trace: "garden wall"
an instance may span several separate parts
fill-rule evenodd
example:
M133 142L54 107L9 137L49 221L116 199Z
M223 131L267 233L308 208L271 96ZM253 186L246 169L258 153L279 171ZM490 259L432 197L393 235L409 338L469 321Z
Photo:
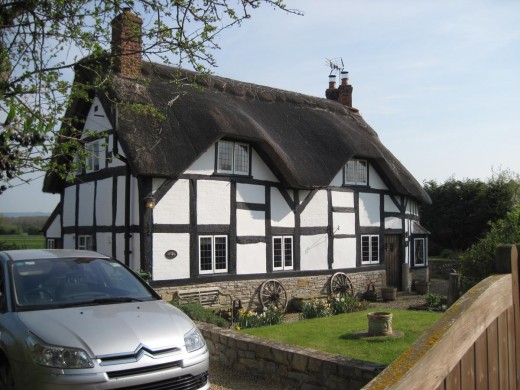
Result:
M259 299L259 290L262 283L268 279L256 279L208 282L203 284L191 284L186 286L164 287L155 287L156 291L161 295L164 300L171 301L175 296L176 291L186 289L194 290L199 289L206 289L212 287L219 288L223 294L228 294L237 300L240 300L244 309L254 309L261 306ZM307 298L325 296L329 294L329 282L334 270L329 274L295 277L276 278L283 286L287 292L287 296L289 303L294 297ZM378 293L380 293L380 288L386 279L386 275L384 270L377 270L368 272L357 272L347 273L353 285L355 295L362 294L366 291L367 286L370 281L373 282ZM228 297L226 304L230 304ZM223 301L227 300L224 296Z
M281 382L291 389L319 390L332 389L346 389L353 390L360 389L380 373L386 366L381 364L361 361L310 349L287 345L238 333L232 330L219 328L213 325L205 323L197 323L198 326L206 340L211 358L217 360L237 373L244 372Z

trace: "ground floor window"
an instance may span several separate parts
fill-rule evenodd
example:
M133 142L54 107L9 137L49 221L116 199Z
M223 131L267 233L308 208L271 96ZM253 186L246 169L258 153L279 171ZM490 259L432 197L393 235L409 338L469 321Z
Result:
M274 236L273 239L273 270L286 270L293 269L293 236Z
M222 273L227 272L228 268L228 253L227 236L222 236L199 236L199 271L201 274Z
M415 238L414 241L414 265L418 266L425 265L426 263L425 238Z
M56 248L56 244L55 239L47 239L47 243L46 248L49 249L54 249Z
M362 264L374 264L379 263L379 235L361 235L361 258Z
M93 241L92 236L88 235L80 235L82 236L78 236L77 247L77 249L84 250L93 250Z

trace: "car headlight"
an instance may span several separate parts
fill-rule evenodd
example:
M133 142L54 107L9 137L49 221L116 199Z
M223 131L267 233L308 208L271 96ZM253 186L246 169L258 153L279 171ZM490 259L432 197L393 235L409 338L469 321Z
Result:
M48 345L43 342L30 333L27 338L27 342L34 362L40 365L57 368L67 369L90 368L94 367L94 364L86 352L82 349L58 346Z
M184 335L184 339L187 351L188 352L192 352L204 347L205 346L205 342L203 337L199 330L197 328L193 328L188 332Z

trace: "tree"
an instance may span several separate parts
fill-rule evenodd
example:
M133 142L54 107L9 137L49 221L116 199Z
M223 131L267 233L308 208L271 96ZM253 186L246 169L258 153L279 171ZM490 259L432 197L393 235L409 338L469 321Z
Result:
M475 179L456 180L450 177L444 184L439 184L434 180L426 182L424 186L432 200L432 205L421 205L421 222L431 233L431 254L447 248L459 252L468 248L486 234L490 228L489 223L505 217L518 201L519 184L515 181L516 175L509 172L504 171L496 174L486 182Z
M64 135L59 132L59 123L63 124L65 110L74 98L86 96L86 86L72 82L72 70L86 56L92 61L118 55L106 51L111 41L110 21L125 9L143 17L142 54L147 60L159 59L162 63L181 65L186 63L197 71L208 72L215 63L211 51L219 48L216 40L219 33L250 18L251 12L263 4L289 13L300 14L297 10L288 9L281 0L242 0L235 2L227 0L34 0L1 0L0 17L0 194L5 191L13 178L23 179L24 174L36 171L54 171L64 177L68 173L49 154L50 144L54 145L53 156L66 155L80 148L75 138L63 139ZM98 81L97 88L103 88L110 80L109 75L105 74Z

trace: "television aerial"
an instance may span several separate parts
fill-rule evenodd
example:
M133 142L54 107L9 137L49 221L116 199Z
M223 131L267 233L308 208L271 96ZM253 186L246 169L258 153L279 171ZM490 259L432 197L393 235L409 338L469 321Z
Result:
M329 76L334 76L344 72L344 64L342 58L340 57L341 58L326 59L326 64L329 66L331 70Z

